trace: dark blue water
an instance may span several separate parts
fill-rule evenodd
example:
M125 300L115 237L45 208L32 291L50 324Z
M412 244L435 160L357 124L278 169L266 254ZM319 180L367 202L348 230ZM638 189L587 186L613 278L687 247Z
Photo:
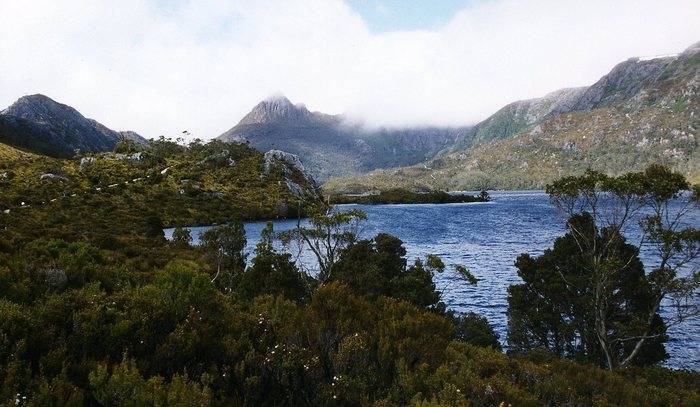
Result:
M439 255L447 266L445 272L435 276L435 282L449 308L462 312L473 311L486 317L504 342L507 329L507 286L521 282L513 263L519 254L526 253L536 256L551 247L555 238L564 234L563 221L551 204L547 195L540 191L493 192L491 203L424 205L346 205L338 209L359 209L365 212L368 218L360 232L361 237L370 238L382 231L398 237L403 241L411 263L416 257L424 258L426 254ZM671 358L665 363L667 367L700 370L700 317L669 329L670 341L665 345ZM246 223L250 252L258 239L265 222ZM464 265L479 279L478 286L472 286L462 279L454 269L454 265ZM275 231L291 229L296 226L296 221L276 221ZM313 273L313 259L308 253L299 260ZM192 228L194 236L206 228ZM649 254L643 253L643 261Z

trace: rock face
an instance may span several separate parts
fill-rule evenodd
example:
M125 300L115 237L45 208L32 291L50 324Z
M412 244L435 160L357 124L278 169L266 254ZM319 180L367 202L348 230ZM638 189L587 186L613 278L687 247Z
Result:
M659 84L660 74L677 58L677 56L648 59L642 58L631 58L615 66L612 71L588 88L572 106L568 108L561 109L556 113L567 113L575 111L588 110L605 107L619 105L639 94L644 89L656 88Z
M372 169L408 165L423 161L450 147L462 136L466 133L467 128L446 128L368 129L360 125L349 125L343 117L315 112L310 112L304 105L294 105L286 98L279 96L261 102L235 126L217 138L226 141L244 142L261 151L282 150L298 155L317 180L324 181L332 177L362 173Z
M305 168L303 164L297 155L292 154L279 150L269 150L264 155L264 173L268 175L273 165L278 161L283 161L291 165L301 172L301 174L308 178L312 179L312 176Z
M58 157L72 157L77 149L83 152L96 152L112 150L119 139L125 137L142 144L148 143L144 138L133 132L116 132L94 120L86 118L72 107L57 102L44 95L37 94L23 97L7 108L0 112L0 142L32 151Z
M285 96L274 96L261 102L253 108L251 112L246 115L239 123L239 125L246 125L261 124L273 122L294 122L298 123L311 119L312 113L308 111L304 105L293 105Z
M277 168L282 170L287 188L292 194L298 198L313 197L319 197L320 193L311 173L307 171L298 156L279 150L271 150L264 153L263 174L268 177L272 171ZM304 188L302 184L308 185Z
M573 108L582 94L588 89L580 86L580 88L569 88L552 92L540 98L518 101L509 104L485 120L479 123L468 132L454 145L453 150L464 149L484 143L507 138L521 132L532 128L543 121L548 117L560 111L567 111Z

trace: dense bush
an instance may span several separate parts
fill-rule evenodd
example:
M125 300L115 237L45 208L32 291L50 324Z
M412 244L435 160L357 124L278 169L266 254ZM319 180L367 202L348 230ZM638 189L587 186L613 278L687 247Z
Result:
M409 264L400 239L383 234L362 242L347 238L327 280L320 282L299 270L288 254L274 247L271 228L266 231L247 268L241 264L241 229L232 225L230 240L213 235L214 245L193 246L184 232L172 243L155 233L161 220L213 219L239 204L185 206L199 201L171 194L170 186L132 182L103 194L84 194L3 214L0 232L0 405L252 405L481 406L520 405L699 405L698 374L651 368L606 372L597 367L561 360L550 354L530 354L528 359L510 357L499 352L497 339L485 320L475 315L457 316L445 314L432 280L435 258ZM192 153L198 160L210 154L201 145L190 151L160 140L157 162ZM242 199L247 212L229 212L227 222L237 215L265 214L271 202L251 196ZM247 195L277 187L249 173ZM231 150L238 164L257 165L259 157L245 150ZM20 197L32 189L13 182L0 200L5 205L9 194ZM72 188L94 187L74 169L67 172L78 184L65 185ZM35 178L26 176L37 162L29 162L29 167L15 172L33 186ZM216 276L216 270L230 276L224 284ZM161 196L165 198L161 207L151 206ZM170 174L160 182L171 184ZM218 261L217 252L229 257Z

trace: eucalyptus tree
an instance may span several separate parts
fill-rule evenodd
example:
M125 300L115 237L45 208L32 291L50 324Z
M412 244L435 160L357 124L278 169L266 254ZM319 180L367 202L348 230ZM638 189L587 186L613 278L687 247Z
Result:
M200 238L201 246L214 268L214 275L211 281L216 284L226 292L231 292L234 286L236 280L245 269L247 256L244 252L247 242L243 224L239 221L213 228L201 234Z
M696 262L700 255L700 231L692 221L700 210L700 188L690 186L683 176L658 165L654 165L641 172L612 177L593 171L587 171L583 176L563 178L546 187L552 203L567 219L567 235L556 240L554 247L536 259L524 254L515 262L525 283L509 287L509 341L513 347L524 351L544 347L566 357L597 361L611 370L635 364L651 364L667 357L663 348L666 338L666 328L700 313L699 303L700 271ZM662 321L659 315L663 303L674 310ZM639 239L632 242L623 237L636 227ZM639 259L640 249L645 249L647 273Z
M189 229L181 227L176 227L173 232L172 237L172 243L175 247L182 248L186 248L191 245L193 240Z
M267 294L272 295L282 295L286 298L298 302L302 302L310 297L315 280L305 273L301 272L291 259L291 254L278 252L273 245L275 235L272 221L267 223L266 227L261 232L261 239L256 246L252 263L241 277L237 287L237 292L244 298L251 300L258 296Z
M306 247L312 252L317 262L319 271L317 279L322 283L332 280L334 268L340 257L341 251L356 242L362 221L366 220L366 214L358 209L339 212L321 213L313 215L309 220L309 226L301 226L300 219L295 229L278 234L287 247L295 242L300 253Z

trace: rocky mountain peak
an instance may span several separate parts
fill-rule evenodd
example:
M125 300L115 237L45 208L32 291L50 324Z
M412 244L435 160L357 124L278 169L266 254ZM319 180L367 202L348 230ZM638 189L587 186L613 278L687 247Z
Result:
M296 105L292 104L287 98L281 95L277 95L268 98L257 105L239 122L239 125L258 124L283 121L290 122L294 122L309 119L313 114L302 104Z
M124 132L120 133L110 129L96 121L85 117L75 109L67 105L59 103L44 95L36 94L22 97L7 108L0 112L0 142L33 151L58 157L72 157L77 149L84 152L110 151L121 137L127 137L141 144L147 144L146 140L134 132Z
M14 103L0 113L6 116L13 116L19 118L31 120L47 120L51 119L68 120L77 120L81 121L88 120L75 109L67 105L59 103L44 95L40 94L35 94L21 97Z

